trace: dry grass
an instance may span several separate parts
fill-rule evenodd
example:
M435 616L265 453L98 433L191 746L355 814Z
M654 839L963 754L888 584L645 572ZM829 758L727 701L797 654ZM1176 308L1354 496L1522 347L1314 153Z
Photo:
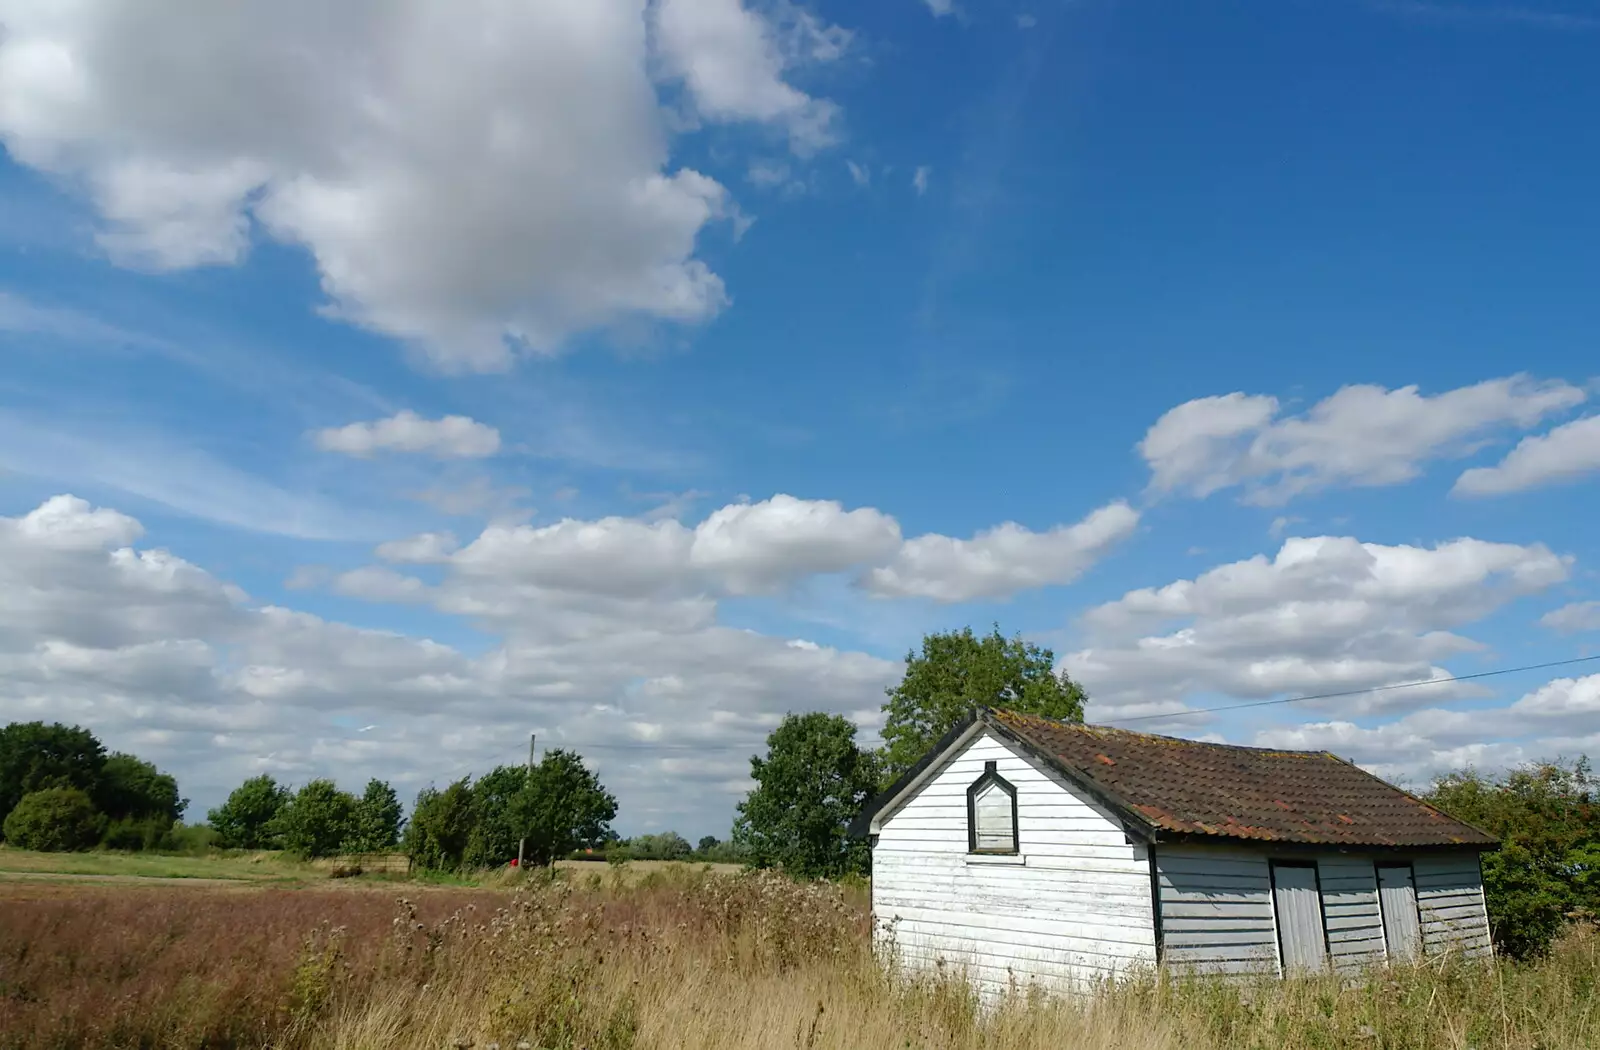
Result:
M76 853L41 853L0 846L0 874L45 874L187 879L191 878L260 881L286 880L309 877L307 865L273 852L216 854L205 856L166 855L99 851Z
M646 875L636 884L611 871L553 881L533 880L515 894L483 889L391 894L326 889L93 887L0 899L0 1047L236 1047L375 1048L532 1047L598 1050L662 1048L929 1048L1185 1050L1320 1047L1570 1050L1600 1046L1596 998L1600 945L1594 935L1569 937L1551 959L1533 966L1470 965L1451 959L1345 986L1332 979L1236 985L1146 977L1070 1001L1019 996L986 1010L956 980L924 981L886 971L872 956L861 894L828 886L798 886L773 876Z

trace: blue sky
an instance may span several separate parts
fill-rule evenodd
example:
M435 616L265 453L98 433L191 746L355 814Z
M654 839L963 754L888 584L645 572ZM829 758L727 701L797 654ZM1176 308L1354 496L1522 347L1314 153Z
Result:
M882 689L925 630L995 622L1052 646L1107 721L1593 655L1600 622L1593 522L1600 463L1594 372L1600 16L1589 4L1350 2L795 3L745 0L372 6L331 17L248 2L194 20L176 3L97 2L72 13L0 0L0 511L6 597L0 597L0 718L69 718L175 770L199 809L247 774L393 778L405 791L520 757L525 732L582 749L621 797L623 831L725 832L752 752L786 709L848 713L871 739ZM1138 726L1235 741L1329 748L1413 785L1442 769L1594 749L1600 666L1213 715L1147 718Z

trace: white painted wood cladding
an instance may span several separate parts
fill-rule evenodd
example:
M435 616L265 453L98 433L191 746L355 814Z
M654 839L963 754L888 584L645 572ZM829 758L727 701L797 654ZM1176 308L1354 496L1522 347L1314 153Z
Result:
M1119 824L1105 810L986 732L945 761L908 801L883 818L873 856L872 899L880 936L906 966L963 969L979 983L994 990L1013 984L1073 984L1156 962L1149 859L1143 846L1130 844ZM968 854L967 790L983 773L989 760L1017 794L1018 856L1003 858Z

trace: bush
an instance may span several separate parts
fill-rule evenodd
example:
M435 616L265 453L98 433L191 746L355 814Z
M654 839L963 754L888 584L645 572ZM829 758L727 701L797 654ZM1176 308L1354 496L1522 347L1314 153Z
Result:
M88 794L76 788L50 788L25 795L5 819L4 828L7 841L15 847L51 852L89 850L100 840L105 822L104 818L95 808Z
M111 849L131 851L169 850L174 847L174 821L168 818L159 817L125 818L110 820L100 844Z

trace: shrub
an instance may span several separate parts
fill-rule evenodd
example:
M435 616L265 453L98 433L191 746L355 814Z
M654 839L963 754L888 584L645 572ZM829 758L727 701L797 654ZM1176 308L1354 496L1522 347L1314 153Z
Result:
M174 821L169 818L157 816L140 818L126 817L109 821L101 843L108 848L127 851L168 850L174 848Z
M25 795L6 818L4 828L7 842L20 848L54 852L85 850L93 847L100 839L104 825L104 818L95 808L88 794L76 788L50 788Z

